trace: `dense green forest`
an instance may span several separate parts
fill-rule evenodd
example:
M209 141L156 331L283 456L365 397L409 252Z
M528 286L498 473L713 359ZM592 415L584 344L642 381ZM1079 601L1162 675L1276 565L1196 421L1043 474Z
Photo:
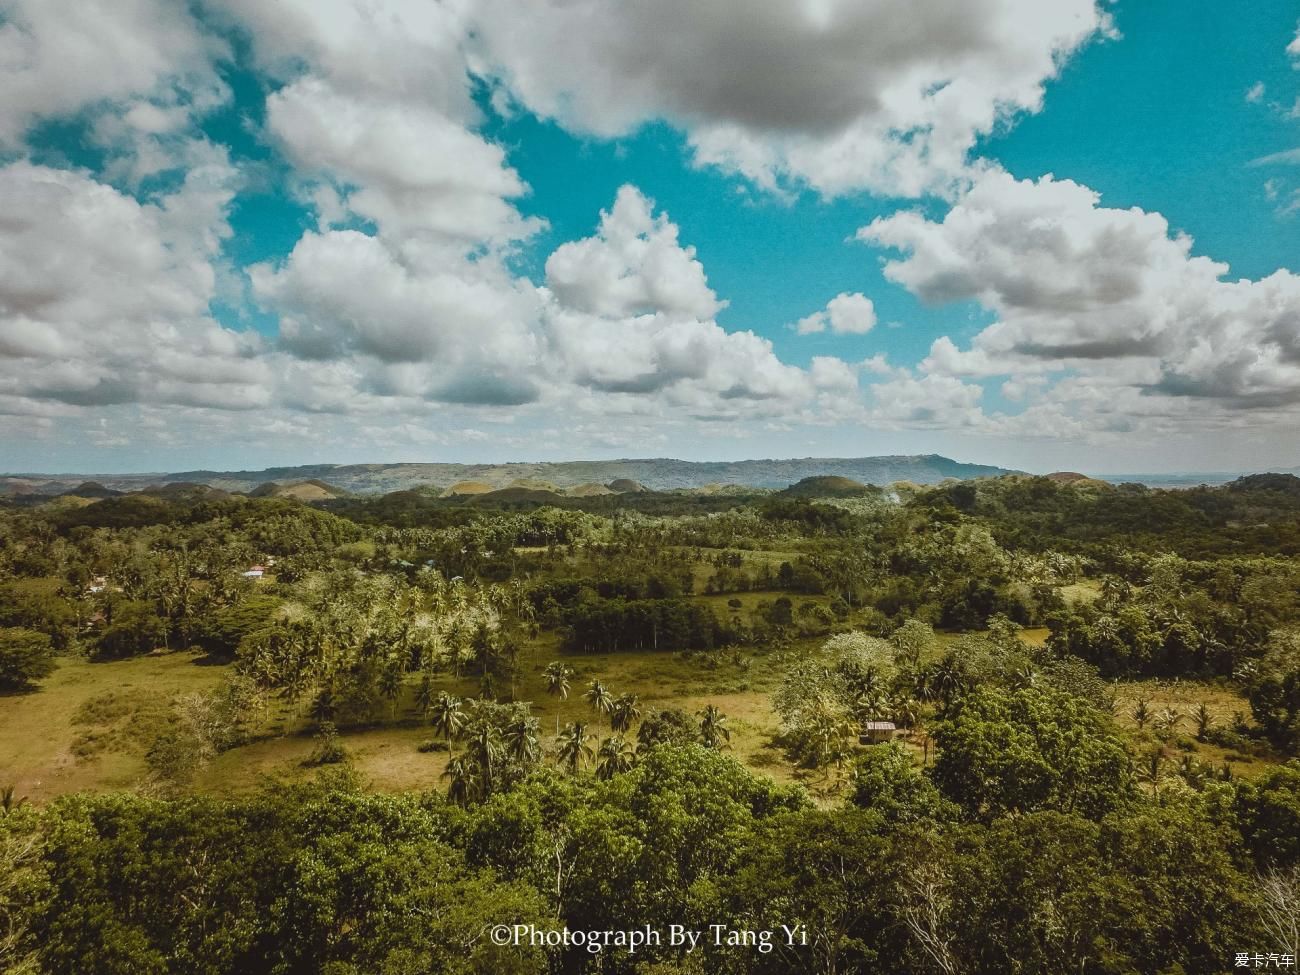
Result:
M898 972L1117 975L1231 972L1240 955L1296 959L1300 918L1300 477L1258 474L1221 487L1174 491L1018 476L917 487L549 497L539 490L445 499L432 489L314 501L238 495L192 485L111 496L0 501L0 970L33 973L630 973ZM659 932L663 943L590 945L603 932ZM702 935L695 947L669 943L673 924ZM867 745L864 730L887 723L893 739Z

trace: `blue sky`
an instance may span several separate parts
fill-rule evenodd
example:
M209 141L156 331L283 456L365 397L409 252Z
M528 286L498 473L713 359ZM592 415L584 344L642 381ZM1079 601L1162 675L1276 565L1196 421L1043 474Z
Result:
M1032 470L1142 471L1278 468L1300 464L1300 277L1300 29L1293 4L1074 0L659 2L512 5L506 0L203 1L185 8L160 0L0 0L0 207L0 465L0 469L102 472L371 461L552 459L648 455L711 458L934 452Z

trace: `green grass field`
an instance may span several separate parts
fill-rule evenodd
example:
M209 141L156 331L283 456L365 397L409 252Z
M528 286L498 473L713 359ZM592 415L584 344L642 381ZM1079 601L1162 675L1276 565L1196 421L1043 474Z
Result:
M60 794L87 789L101 790L128 787L139 780L144 771L143 752L129 731L139 716L178 695L211 690L220 684L226 668L199 665L196 655L177 653L104 663L65 659L37 692L0 698L0 784L14 784L18 793L38 802Z

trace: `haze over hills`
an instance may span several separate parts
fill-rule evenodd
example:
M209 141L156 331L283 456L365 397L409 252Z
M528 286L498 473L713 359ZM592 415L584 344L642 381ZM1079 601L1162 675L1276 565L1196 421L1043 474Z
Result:
M1300 466L1252 470L1201 472L1124 473L1109 473L1092 475L1097 479L1116 484L1127 482L1143 484L1153 488L1176 489L1188 488L1204 485L1212 487L1229 483L1245 476L1266 473L1290 474L1300 476Z
M867 484L881 485L901 481L932 485L948 478L994 477L1015 472L995 466L959 462L937 454L842 458L808 458L699 462L663 458L467 465L443 463L316 465L229 472L207 470L119 475L25 474L0 477L0 494L58 494L75 490L90 480L99 488L121 491L174 482L201 484L229 491L252 492L272 483L281 485L310 482L325 488L360 494L382 493L428 486L444 490L458 484L472 483L493 490L533 483L593 491L595 486L627 482L655 491L699 488L711 485L739 485L780 490L809 477L840 477Z

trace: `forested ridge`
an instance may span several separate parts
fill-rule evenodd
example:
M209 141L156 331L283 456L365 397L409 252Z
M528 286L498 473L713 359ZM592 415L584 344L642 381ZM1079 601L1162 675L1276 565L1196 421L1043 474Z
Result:
M1258 474L1221 487L1171 491L1015 476L937 485L700 495L641 492L544 503L535 497L459 498L418 491L314 502L213 492L205 487L0 504L0 970L35 973L692 973L863 972L1163 974L1233 971L1239 952L1296 956L1300 888L1300 477ZM807 928L807 944L650 946L638 950L496 944L490 930L500 924L560 930ZM892 740L863 744L888 721Z

